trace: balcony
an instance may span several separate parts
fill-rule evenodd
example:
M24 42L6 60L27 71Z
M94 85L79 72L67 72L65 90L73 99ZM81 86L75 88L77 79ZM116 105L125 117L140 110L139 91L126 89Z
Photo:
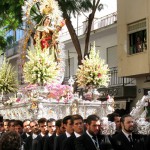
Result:
M112 13L106 16L102 17L98 19L94 19L93 26L92 24L92 29L91 31L99 29L113 24L116 23L117 19L117 12L113 12L115 13ZM76 34L79 36L84 35L86 31L86 27L87 21L86 21L82 24L84 25L82 25L77 28L75 28ZM65 41L71 39L70 35L68 31L62 31L61 37L62 41Z
M102 95L101 99L106 99L107 95L115 96L114 97L115 99L119 99L134 98L136 97L136 80L134 78L124 77L118 77L118 68L116 67L112 67L114 68L110 68L110 77L111 77L108 88L99 88L99 91L102 92L103 95Z
M118 68L116 67L112 67L114 68L110 68L110 72L109 72L111 80L110 78L110 80L108 88L101 88L97 89L103 94L101 98L102 99L106 99L108 94L109 95L114 96L115 99L120 99L131 98L135 98L136 96L136 83L134 78L120 77L118 77ZM64 79L64 83L67 84L68 84L69 77L65 77ZM81 88L81 92L78 88L77 90L82 93L83 91ZM73 76L74 80L76 79L75 75Z
M110 73L109 71L110 77L109 87L116 86L121 86L119 85L124 86L135 85L136 83L135 84L135 79L134 78L122 77L118 77L118 68L116 67L112 67L114 68L110 68Z

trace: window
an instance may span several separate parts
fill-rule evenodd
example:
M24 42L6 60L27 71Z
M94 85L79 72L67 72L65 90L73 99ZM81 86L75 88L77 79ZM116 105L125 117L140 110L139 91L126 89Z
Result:
M118 61L117 52L117 46L111 46L113 47L108 47L107 50L107 63L109 68L117 67L118 66L118 62L116 61Z
M19 41L22 37L23 39L24 34L23 30L17 29L16 32L16 41Z
M131 55L133 54L142 52L146 50L147 48L147 35L146 24L146 20L144 19L145 20L141 20L135 23L133 23L128 25L128 31L129 47L129 54Z

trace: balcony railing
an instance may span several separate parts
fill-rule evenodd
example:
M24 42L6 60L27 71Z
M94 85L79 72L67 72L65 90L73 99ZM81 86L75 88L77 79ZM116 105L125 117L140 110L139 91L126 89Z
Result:
M110 25L115 23L117 20L117 12L113 12L115 13L112 13L106 16L102 17L98 19L94 19L93 25L92 26L92 30L90 31L96 30L100 28L102 28ZM75 30L78 35L79 36L84 35L86 31L87 24L86 20L83 24L84 25L82 25L77 28L75 28ZM61 37L62 41L65 41L71 39L70 35L68 31L64 31L64 33L62 30L62 34Z
M118 77L118 68L116 67L112 67L114 68L110 68L109 75L110 73L110 79L109 86L115 86L124 85L122 86L131 85L135 85L135 79L134 78L124 77Z
M110 78L109 87L116 86L120 86L135 85L135 83L136 85L135 80L134 78L122 77L118 77L118 68L116 67L112 67L114 68L110 68L109 75L110 73ZM64 79L64 83L67 84L68 84L69 77L65 77ZM76 77L74 74L73 77L74 81L76 78Z

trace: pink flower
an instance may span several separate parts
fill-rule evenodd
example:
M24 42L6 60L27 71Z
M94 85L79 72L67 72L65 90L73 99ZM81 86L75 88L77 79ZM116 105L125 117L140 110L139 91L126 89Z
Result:
M100 78L102 76L101 73L98 73L98 77Z
M109 100L111 98L110 95L107 95L107 100Z
M20 98L18 98L17 97L16 102L20 102Z
M69 85L65 85L57 84L58 85L54 84L50 84L52 85L47 85L47 88L49 92L48 97L49 98L53 98L57 100L59 102L60 100L64 100L62 101L66 102L70 99L71 99L73 95L72 91L72 87L68 86Z

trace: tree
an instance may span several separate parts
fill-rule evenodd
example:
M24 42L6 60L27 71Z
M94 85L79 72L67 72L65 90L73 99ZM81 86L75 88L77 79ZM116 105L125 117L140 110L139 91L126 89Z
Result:
M80 66L82 58L82 53L80 44L79 40L71 21L71 15L72 13L75 17L77 14L81 14L83 12L90 12L89 16L87 18L87 22L88 22L86 31L85 40L84 56L88 54L88 49L90 36L92 24L97 9L100 10L104 7L102 6L104 5L100 4L100 0L71 0L73 1L67 0L58 0L58 3L63 13L63 16L66 20L66 25L71 36L72 41L74 45L78 55L78 63Z
M19 27L19 25L22 23L21 10L22 12L21 8L22 10L21 6L24 4L24 0L3 0L2 2L1 0L0 7L0 27L5 27L5 30L9 31L10 30L14 30Z
M100 0L93 0L93 2L89 3L89 6L85 6L88 8L86 9L90 11L90 13L88 17L87 32L86 31L85 42L84 55L85 57L88 53L88 49L90 36L92 25L97 8L99 11L104 7L102 6L104 5L100 4Z
M7 43L4 37L2 36L0 36L0 54L3 53L4 50L7 44Z
M82 57L82 53L80 43L77 35L71 21L71 17L72 13L75 17L77 14L81 14L83 12L89 12L89 14L87 17L87 23L88 21L87 28L85 38L85 45L84 52L84 56L88 54L88 50L89 44L90 35L92 24L96 11L96 10L100 10L104 7L102 6L104 5L100 4L100 0L55 0L58 1L59 6L63 14L63 16L66 20L66 25L71 36L72 41L76 50L78 57L78 64L81 64ZM21 6L23 5L24 1L25 0L3 0L3 1L0 5L0 23L2 26L6 26L7 29L14 29L18 28L21 23L22 23L21 18ZM38 14L41 18L40 14L35 11L35 7L31 10L33 15L36 20L39 20ZM38 8L38 2L37 4L37 10Z

